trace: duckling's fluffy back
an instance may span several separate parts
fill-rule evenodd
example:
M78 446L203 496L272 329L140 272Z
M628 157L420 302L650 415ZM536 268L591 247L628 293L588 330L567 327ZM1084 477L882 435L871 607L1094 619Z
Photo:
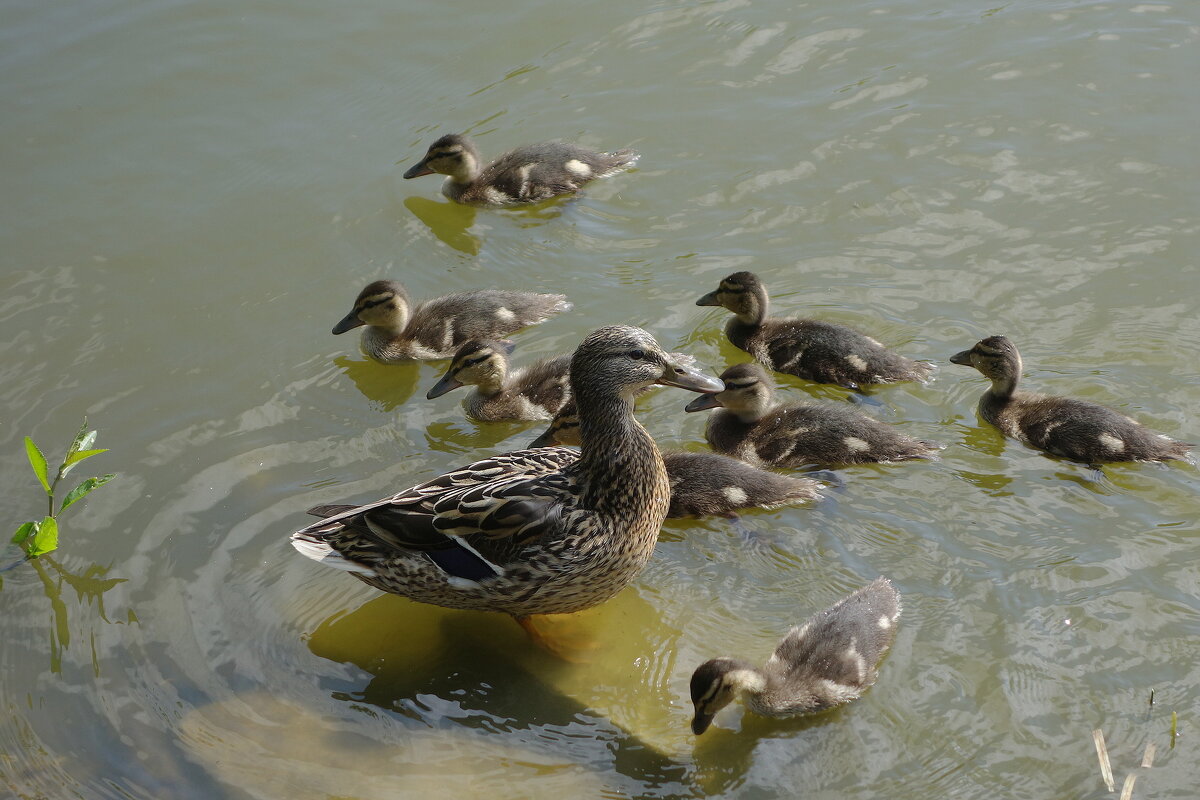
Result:
M744 423L731 412L717 411L709 422L706 435L714 449L758 466L793 467L808 465L836 465L900 461L935 457L939 445L907 436L891 426L873 419L853 409L829 403L807 403L774 409L758 422Z
M571 356L565 355L539 360L510 374L505 386L499 394L487 398L477 391L472 391L467 400L467 414L473 418L485 421L498 420L551 420L554 416L570 398L569 371Z
M598 152L573 144L561 142L544 142L518 148L504 154L488 165L457 199L461 202L488 205L502 205L537 202L559 195L573 193L592 180L611 176L631 166L640 157L633 150L621 150L611 153Z
M985 394L980 403L981 414L1007 435L1029 445L1068 459L1088 463L1127 461L1161 461L1175 459L1187 459L1191 444L1178 441L1157 433L1112 409L1083 400L1026 393L1017 393L1002 403Z
M671 503L667 517L674 518L697 516L729 516L739 509L759 507L771 508L820 498L820 483L811 479L786 476L766 471L718 454L670 451L662 453L671 487Z
M510 334L522 328L545 321L553 314L570 310L573 306L564 295L544 294L514 290L489 289L446 295L421 303L414 311L405 333L421 341L452 341L456 347L471 339L487 339Z
M491 289L447 295L430 300L418 305L400 336L369 327L364 334L364 345L373 356L382 361L394 360L398 358L450 358L459 346L471 339L496 339L545 320L555 313L569 310L574 306L562 295Z
M933 367L926 362L915 361L890 350L874 339L846 326L809 319L768 319L754 329L744 326L735 319L730 322L727 330L731 342L755 356L757 360L772 369L817 382L835 384L855 389L863 385L915 380L924 382L932 375Z
M802 625L791 629L762 670L768 679L766 689L757 703L752 695L747 697L747 704L758 713L777 716L817 711L855 699L876 680L878 664L893 642L901 609L900 596L887 579L881 577L830 607L815 614Z

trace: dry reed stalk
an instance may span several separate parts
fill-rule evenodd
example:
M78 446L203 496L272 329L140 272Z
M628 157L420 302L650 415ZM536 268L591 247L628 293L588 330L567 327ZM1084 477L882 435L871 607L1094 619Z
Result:
M1100 729L1093 730L1093 737L1099 761L1102 777L1106 785L1109 792L1115 791L1115 785L1103 733Z

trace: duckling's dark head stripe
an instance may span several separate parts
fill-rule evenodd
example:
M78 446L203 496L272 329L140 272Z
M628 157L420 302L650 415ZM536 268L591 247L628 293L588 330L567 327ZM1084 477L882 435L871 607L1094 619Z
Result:
M374 281L366 286L359 293L355 303L360 303L370 299L375 299L382 298L386 296L399 296L403 298L407 298L407 294L402 284L391 280L383 279Z
M1006 336L1000 335L995 335L982 340L973 348L973 352L986 356L996 356L1008 353L1013 350L1013 346L1010 340Z
M492 358L494 354L490 351L487 351L473 358L463 360L456 365L456 371L476 366Z
M741 271L728 276L723 280L721 285L723 289L727 287L730 291L737 290L744 290L754 286L761 282L754 273L747 271Z
M454 149L460 152L463 148L463 136L451 133L442 136L431 144L428 149L431 154L437 151L444 151Z
M359 310L363 310L376 307L389 301L395 297L395 293L390 292L379 294L375 294L371 296L362 298L359 302L357 306Z
M721 380L725 382L727 389L740 388L748 388L769 379L763 369L752 362L731 366L722 373Z
M455 365L460 365L467 359L480 353L480 358L486 358L496 351L497 346L490 342L484 340L474 339L466 342L458 348L454 356Z

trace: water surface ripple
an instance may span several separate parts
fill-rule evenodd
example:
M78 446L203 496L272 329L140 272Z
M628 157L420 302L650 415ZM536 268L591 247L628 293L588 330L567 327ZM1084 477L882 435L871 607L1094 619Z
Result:
M61 551L0 575L0 787L19 798L535 797L1094 798L1105 796L1090 731L1103 728L1119 783L1137 770L1135 797L1193 798L1197 779L1193 716L1200 697L1200 556L1196 466L1134 465L1092 471L1008 443L974 416L983 379L946 359L984 335L1005 332L1022 347L1029 387L1105 402L1175 437L1200 441L1200 191L1195 183L1200 11L1191 3L949 5L920 0L824 4L737 0L605 4L364 2L355 5L16 0L0 32L6 213L0 223L0 474L3 516L14 527L43 506L21 450L25 434L57 452L86 413L110 451L92 464L121 476L65 518ZM522 447L536 425L479 425L463 418L456 396L423 400L442 365L378 366L329 331L367 281L392 276L418 297L489 285L567 292L577 310L518 336L520 360L568 351L596 325L635 323L717 371L746 357L723 338L724 313L693 305L728 272L760 272L781 311L848 323L940 368L933 383L872 390L863 410L946 447L939 462L847 469L822 503L723 520L669 521L649 568L617 599L562 623L600 644L588 664L565 664L533 647L507 617L414 605L298 557L285 540L313 503L378 497L485 454ZM787 628L882 573L905 597L899 636L876 685L860 702L818 718L778 722L729 711L700 739L688 732L690 670L716 654L763 660ZM447 204L433 179L399 178L439 133L469 130L486 154L549 137L642 151L639 168L565 201L530 210L482 211ZM640 419L665 446L698 448L705 415L683 415L684 394L664 389L641 403ZM846 402L846 392L781 376L781 397ZM1137 769L1147 742L1159 748L1153 769ZM1170 748L1171 711L1182 735Z

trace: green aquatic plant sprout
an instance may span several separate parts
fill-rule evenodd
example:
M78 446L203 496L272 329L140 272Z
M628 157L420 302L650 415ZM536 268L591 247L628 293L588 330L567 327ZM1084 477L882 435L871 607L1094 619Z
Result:
M24 437L25 449L32 469L47 496L48 507L46 516L40 520L26 522L18 528L12 538L13 543L21 545L28 557L35 558L58 549L58 517L62 512L97 488L114 478L114 474L87 478L64 496L56 513L55 506L55 494L59 484L75 466L84 460L108 451L93 448L97 434L95 430L88 431L86 416L82 425L62 461L53 480L50 480L48 464L42 452L30 437Z

